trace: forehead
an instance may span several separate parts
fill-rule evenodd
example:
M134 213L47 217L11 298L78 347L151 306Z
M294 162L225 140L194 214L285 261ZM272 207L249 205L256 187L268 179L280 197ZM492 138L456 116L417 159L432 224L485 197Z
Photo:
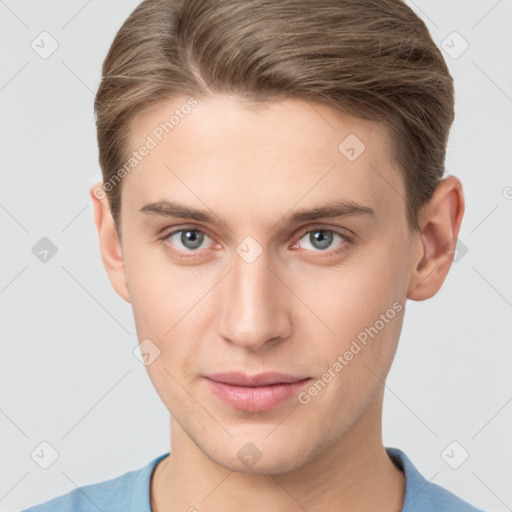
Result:
M152 147L136 163L123 184L123 199L134 207L142 203L170 197L180 197L199 206L202 197L213 206L226 209L225 199L229 198L233 207L265 211L271 206L282 205L289 208L299 201L301 206L318 205L318 200L336 200L342 198L358 202L384 212L404 199L403 178L391 156L391 141L388 130L384 125L344 114L325 105L292 99L256 104L231 96L196 97L194 107L188 96L176 96L140 114L133 122L129 139L129 150L137 152L144 146Z

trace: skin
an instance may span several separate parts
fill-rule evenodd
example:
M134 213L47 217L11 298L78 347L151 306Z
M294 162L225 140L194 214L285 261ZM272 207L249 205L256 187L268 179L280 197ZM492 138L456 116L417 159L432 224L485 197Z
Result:
M453 175L441 181L429 203L421 211L419 232L412 232L406 222L404 178L390 155L390 140L385 126L336 112L329 107L288 98L257 107L230 96L197 97L198 106L123 179L120 240L106 199L95 196L96 183L90 189L103 262L115 292L132 304L139 341L149 337L161 353L146 369L160 397L170 413L171 454L156 467L151 483L152 510L247 511L401 511L406 479L386 455L381 436L384 383L397 348L407 299L426 300L439 290L448 272L464 210L462 185ZM297 396L269 411L249 412L235 409L211 393L204 376L212 372L241 371L251 375L270 370L319 379L365 328L371 326L396 302L404 306L307 405L300 403ZM356 214L289 225L286 216L343 198L374 209L376 215ZM216 223L140 214L142 205L166 198L214 214ZM170 112L186 102L187 97L175 97L144 112L133 125L130 141L134 151ZM349 134L355 134L367 147L352 163L337 148ZM249 264L235 250L250 235L261 246L262 254ZM188 248L173 231L195 229L206 234L199 248ZM250 468L236 454L250 441L263 456ZM327 248L309 238L319 230L324 237L337 230Z

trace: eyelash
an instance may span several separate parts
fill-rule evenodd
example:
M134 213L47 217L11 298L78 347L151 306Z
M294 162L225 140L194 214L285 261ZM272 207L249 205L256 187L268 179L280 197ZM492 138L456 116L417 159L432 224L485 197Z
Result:
M297 240L293 245L295 245L307 234L322 231L340 236L343 240L337 248L329 250L313 250L320 255L331 256L344 252L347 248L346 245L354 243L353 239L341 231L325 226L321 226L319 227L309 227L299 233ZM185 227L166 233L157 239L165 245L166 249L179 256L185 258L192 258L205 249L202 249L183 251L170 248L171 244L164 243L172 236L178 233L189 231L197 232L203 234L212 239L207 233L195 227L191 226Z

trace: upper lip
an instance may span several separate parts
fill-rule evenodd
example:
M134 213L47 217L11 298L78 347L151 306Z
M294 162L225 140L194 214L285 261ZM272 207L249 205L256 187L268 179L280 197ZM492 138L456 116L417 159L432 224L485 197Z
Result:
M292 383L307 379L309 377L303 377L277 372L269 372L257 374L252 376L241 373L217 373L206 376L211 380L222 383L234 385L252 387L270 385L284 383Z

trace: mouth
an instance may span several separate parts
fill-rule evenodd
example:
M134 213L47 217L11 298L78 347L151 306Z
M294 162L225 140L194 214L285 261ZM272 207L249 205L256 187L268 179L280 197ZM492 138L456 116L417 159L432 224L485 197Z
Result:
M272 372L251 376L240 373L223 373L213 374L206 377L209 388L216 396L229 405L236 409L251 412L260 412L272 409L296 396L302 387L314 379L307 377L295 376L281 373Z

